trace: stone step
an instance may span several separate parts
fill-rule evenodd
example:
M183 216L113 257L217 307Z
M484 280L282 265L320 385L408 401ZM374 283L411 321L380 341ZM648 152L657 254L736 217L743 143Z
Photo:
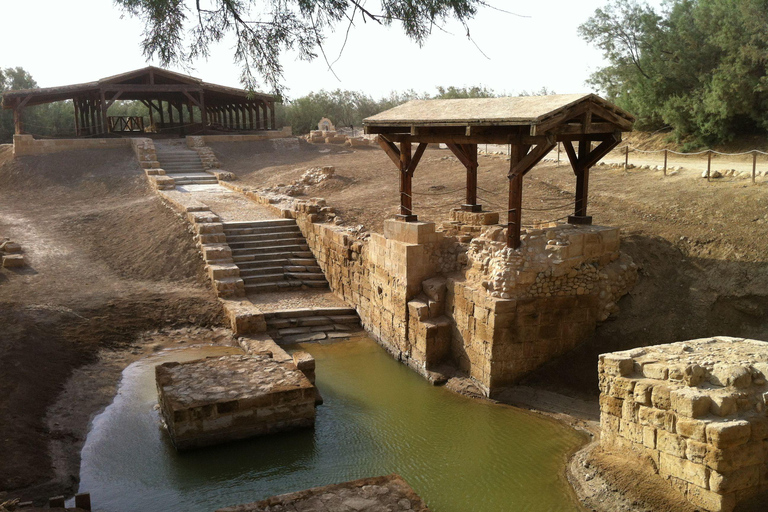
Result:
M288 240L271 241L268 243L249 243L247 247L240 247L232 249L233 254L237 254L241 255L251 253L255 254L264 253L272 253L282 251L306 251L309 249L304 239L286 239Z
M165 165L161 163L160 166L167 173L190 172L191 173L200 173L205 172L205 168L201 165Z
M283 238L298 237L302 236L297 225L295 228L287 227L269 228L271 229L275 229L276 231L264 233L238 234L231 234L226 232L228 243L234 243L266 240L272 237L278 239Z
M328 287L328 283L323 281L324 282L303 281L297 280L282 280L280 281L276 281L252 284L248 283L245 284L245 289L246 293L253 293L255 294L268 292L285 291L293 289L299 289L303 286L309 286L319 288L324 287ZM307 283L312 283L311 285Z
M289 232L294 232L299 236L301 233L299 227L295 224L291 225L287 224L285 225L281 225L265 227L245 228L225 228L225 233L229 236L234 236L236 237L240 236L259 235L272 233Z
M262 313L268 325L271 320L280 319L302 318L311 316L336 317L345 317L353 316L359 322L355 309L345 306L338 307L317 307L305 308L289 309L277 311L269 311Z
M240 276L246 284L250 284L274 282L278 282L282 280L295 281L325 281L325 277L323 273L295 272L280 272L280 273L256 275L244 276L241 272Z
M268 228L286 226L295 226L297 222L293 219L269 219L271 220L255 221L232 221L223 223L225 231L231 230L248 229Z
M240 268L240 276L244 279L247 277L251 277L267 275L285 274L287 273L305 276L309 274L318 274L323 275L319 266L312 266L300 267L288 265L286 266L267 266L252 268Z
M274 247L298 245L306 245L306 240L302 237L295 237L295 234L293 238L269 239L256 241L233 243L228 244L234 249L250 249L257 250L263 247Z
M275 240L296 239L306 240L302 237L300 232L280 232L276 233L257 234L247 235L241 235L227 236L227 241L230 246L234 248L235 246L242 247L247 247L247 244L267 242Z
M287 259L294 258L306 258L313 257L312 253L306 249L299 250L295 250L288 248L283 247L274 249L281 249L266 252L256 251L241 253L233 256L234 261L239 264L242 262L255 262L267 260L273 260L285 258Z
M177 178L181 178L196 179L200 178L205 179L217 179L214 175L204 172L166 172L166 176L169 176L175 179Z

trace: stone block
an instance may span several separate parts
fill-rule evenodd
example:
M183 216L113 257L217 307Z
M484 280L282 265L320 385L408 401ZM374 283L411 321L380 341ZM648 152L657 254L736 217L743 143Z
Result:
M710 471L709 489L716 493L725 494L758 486L760 479L760 466L756 465L743 468L726 473L721 473L717 471Z
M21 253L22 249L21 245L17 243L9 241L6 241L0 244L0 249L6 253L13 254Z
M640 404L648 406L651 405L651 398L653 387L653 383L648 381L642 380L637 381L633 390L633 397L635 401Z
M603 354L599 356L600 366L601 370L609 375L622 376L628 376L633 372L634 366L634 362L631 357L627 356L612 354Z
M749 422L745 420L735 420L731 421L722 421L709 423L706 427L706 432L708 443L715 447L720 449L745 444L750 440L751 434L751 427Z
M763 444L760 442L751 442L723 449L714 448L710 446L705 459L705 464L712 469L722 472L728 472L745 467L764 463L765 459Z
M667 410L671 409L671 399L670 395L671 391L669 387L663 384L655 385L652 391L651 400L654 407L658 409Z
M706 423L702 421L688 418L678 418L676 424L676 433L685 437L702 443L706 442L706 436L705 431Z
M26 262L24 256L21 254L6 254L2 256L2 268L16 268L25 266Z
M672 476L686 481L704 489L708 488L709 482L709 470L705 465L695 463L661 451L659 459L659 474L664 477Z
M182 363L166 363L156 367L156 379L161 410L173 443L179 450L215 444L265 434L309 427L314 424L315 389L306 377L291 364L278 362L267 356L238 355L204 359Z
M682 459L686 458L686 440L681 436L660 429L657 434L656 445L656 449L662 452Z
M670 394L671 407L678 415L689 418L698 418L707 415L710 409L711 400L709 396L703 392L693 388L685 388L673 390Z
M623 400L606 395L601 395L599 400L600 404L600 408L601 412L620 418L622 415Z
M435 234L435 223L431 222L405 222L394 219L389 219L384 221L384 237L389 240L397 241L410 244L423 244L429 242L429 235Z
M700 486L690 485L686 494L686 498L695 506L710 512L732 512L736 505L736 498L734 494L721 495L703 488Z

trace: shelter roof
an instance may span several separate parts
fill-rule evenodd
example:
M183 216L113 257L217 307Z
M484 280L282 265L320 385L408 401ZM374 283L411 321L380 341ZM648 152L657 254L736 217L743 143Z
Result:
M2 107L6 109L13 108L15 103L22 98L30 98L25 102L27 106L71 99L103 92L116 92L121 91L120 100L153 99L166 99L167 95L188 92L203 92L209 102L215 102L218 98L222 101L238 101L256 100L277 101L276 97L272 95L244 90L205 82L197 78L151 66L85 83L54 87L9 91L2 94Z
M369 133L397 133L406 128L414 128L487 127L512 127L531 126L530 135L541 134L560 124L566 124L575 118L590 113L592 123L610 124L614 126L601 126L600 130L615 131L630 131L635 119L632 115L594 94L564 94L556 95L466 99L414 100L365 119L363 123Z

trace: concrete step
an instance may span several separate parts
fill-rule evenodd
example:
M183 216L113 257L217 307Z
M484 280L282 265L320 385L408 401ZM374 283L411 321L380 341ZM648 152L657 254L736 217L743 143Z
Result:
M306 249L297 250L284 247L279 248L273 248L279 250L267 251L255 251L233 254L233 258L236 263L240 264L240 262L253 262L286 258L307 258L313 256L311 252Z

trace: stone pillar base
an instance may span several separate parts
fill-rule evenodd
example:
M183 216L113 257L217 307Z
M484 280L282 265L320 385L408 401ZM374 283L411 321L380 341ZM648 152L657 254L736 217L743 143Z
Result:
M435 222L405 222L395 219L389 219L384 221L384 235L386 239L412 244L422 244L436 241Z

